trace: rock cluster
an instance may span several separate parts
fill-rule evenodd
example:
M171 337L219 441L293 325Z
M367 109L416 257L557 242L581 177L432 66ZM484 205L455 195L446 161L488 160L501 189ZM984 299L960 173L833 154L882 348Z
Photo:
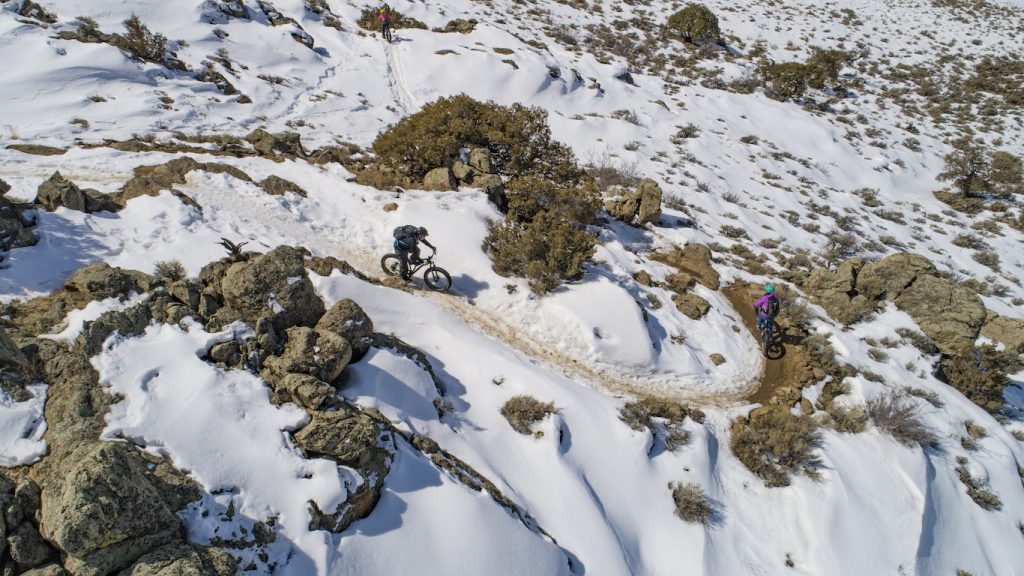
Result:
M618 199L606 201L605 210L615 218L627 223L635 223L640 226L650 223L656 223L661 215L662 192L659 185L653 179L644 179L638 185L635 191Z
M882 301L890 301L913 318L927 336L933 340L943 354L952 355L971 347L977 338L986 318L986 310L979 297L969 289L941 276L936 268L927 258L916 254L898 253L874 263L866 263L856 258L845 261L834 271L819 269L812 272L803 283L804 290L835 319L845 324L854 323L873 311Z
M692 319L701 319L710 309L710 303L704 298L692 292L693 287L697 282L712 290L717 290L719 286L719 276L711 263L711 250L702 244L690 244L681 249L677 247L667 254L655 253L651 258L677 269L675 273L668 275L662 285L673 293L672 300L678 310ZM640 283L648 286L657 284L646 271L640 271L633 277Z
M11 249L35 245L39 241L31 229L35 224L34 220L27 217L24 213L30 207L8 199L5 195L10 189L9 185L0 179L0 253ZM0 254L0 262L4 258Z
M460 185L469 186L483 190L491 201L502 211L506 210L507 204L504 184L500 175L496 173L490 151L485 148L472 148L463 159L456 160L449 166L433 169L425 175L422 186L424 190L443 191L453 191L458 189Z

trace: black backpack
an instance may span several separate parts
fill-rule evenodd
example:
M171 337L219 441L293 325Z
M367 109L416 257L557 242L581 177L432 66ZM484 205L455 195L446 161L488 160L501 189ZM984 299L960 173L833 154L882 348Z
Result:
M780 308L780 302L778 296L774 295L769 299L768 308L768 312L770 316L774 318L779 314Z
M397 243L401 245L402 249L411 249L415 244L415 236L418 229L416 226L408 225L402 225L404 226L399 226L394 229L393 235Z

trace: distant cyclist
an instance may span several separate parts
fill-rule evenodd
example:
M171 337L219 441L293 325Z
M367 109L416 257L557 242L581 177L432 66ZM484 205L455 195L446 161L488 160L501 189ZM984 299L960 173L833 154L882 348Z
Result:
M755 302L754 307L758 330L771 329L775 318L779 314L780 304L773 285L769 283L764 286L764 294Z
M382 36L389 42L391 41L391 20L390 11L386 5L380 8L378 18L381 23Z
M426 240L429 231L424 227L406 225L397 227L394 231L394 249L400 258L400 275L405 280L409 280L409 264L417 265L421 263L418 243L421 242L432 249L436 254L437 248Z

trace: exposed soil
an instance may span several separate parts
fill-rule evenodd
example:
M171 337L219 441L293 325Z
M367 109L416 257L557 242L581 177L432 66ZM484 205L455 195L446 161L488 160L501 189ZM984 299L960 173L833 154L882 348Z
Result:
M800 344L806 335L804 331L797 327L789 325L783 313L777 318L773 331L773 347L765 361L760 384L746 399L750 402L766 405L778 389L789 386L799 389L810 375L810 356ZM746 326L755 339L759 338L752 304L763 294L758 284L738 283L725 287L722 291L738 313Z

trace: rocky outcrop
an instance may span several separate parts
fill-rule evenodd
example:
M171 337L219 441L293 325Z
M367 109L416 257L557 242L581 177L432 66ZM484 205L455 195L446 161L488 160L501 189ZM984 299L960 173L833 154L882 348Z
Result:
M282 161L286 159L305 159L307 155L302 146L300 134L289 132L274 134L262 129L256 129L245 138L259 155L278 161Z
M619 199L606 202L605 208L614 218L630 224L635 221L637 225L642 226L649 223L656 223L660 217L661 211L662 192L659 185L654 180L644 179L639 184L637 188L633 193L626 195Z
M226 305L239 312L250 325L255 326L260 318L268 316L275 330L280 331L292 326L314 326L324 313L324 304L316 292L305 270L303 252L296 248L281 246L265 254L256 256L246 261L233 263L224 274L221 286Z
M264 379L276 384L274 388L283 388L291 393L301 384L305 384L307 379L293 380L290 385L284 385L283 380L289 373L312 377L319 381L326 383L334 382L348 364L352 356L351 347L345 339L333 332L316 330L307 327L295 326L284 331L285 342L282 353L265 358ZM319 409L322 404L323 398L311 405L305 398L299 403L310 409ZM324 389L331 388L325 394L334 395L334 389L327 385Z
M70 209L88 213L103 211L116 212L120 207L107 195L92 189L81 189L72 182L64 178L58 171L38 187L35 203L48 211L53 211L62 206Z
M321 332L331 332L341 337L351 345L353 361L358 361L366 352L372 343L373 324L370 318L356 302L350 299L342 299L336 303L327 311L316 325L316 331Z
M424 176L423 183L423 189L431 191L452 191L458 189L458 183L451 169L447 167L442 167L431 170Z
M293 182L277 176L271 175L258 183L258 186L268 194L278 196L288 193L293 193L304 198L308 195L304 189Z
M690 293L678 294L673 296L673 302L678 310L687 316L695 320L702 318L710 310L710 305L707 300L700 296Z
M126 296L132 292L145 292L150 288L153 282L153 278L139 271L131 271L113 267L105 263L96 263L82 268L73 273L65 282L65 289L87 294L93 299L102 299L114 297Z
M664 263L690 275L699 283L712 290L718 290L720 286L720 278L711 261L712 255L711 249L702 244L688 244L682 249L676 248L668 253L656 253L652 255L652 259Z
M1024 353L1024 319L1005 317L989 311L984 324L981 329L981 335L994 341L1003 343L1009 351L1017 353Z
M29 228L35 225L35 221L25 217L23 213L28 207L10 200L4 196L10 190L10 186L0 179L0 252L16 248L35 245L39 240ZM4 258L0 256L0 262Z
M952 355L972 346L977 337L986 318L986 311L980 299L970 290L940 276L934 265L926 258L913 254L902 253L890 256L878 262L865 264L859 259L851 259L843 262L834 272L822 269L814 270L803 283L804 290L835 319L845 324L857 322L879 306L882 301L893 301L897 307L911 315L928 337L932 339L943 354Z
M182 543L175 543L160 547L142 556L129 568L121 572L118 576L185 576L192 575L215 576L233 576L237 569L237 563L228 553L222 550Z

